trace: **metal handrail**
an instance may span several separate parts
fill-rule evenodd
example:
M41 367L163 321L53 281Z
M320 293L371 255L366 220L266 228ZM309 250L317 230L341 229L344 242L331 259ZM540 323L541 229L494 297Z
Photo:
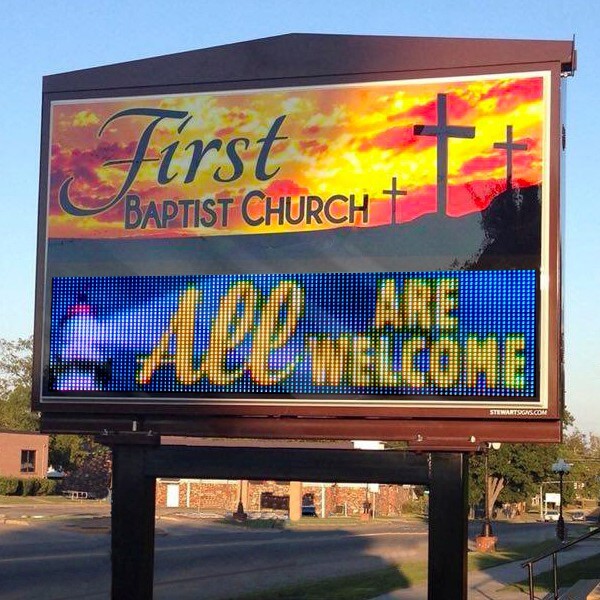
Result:
M558 600L558 579L557 558L557 554L578 543L599 533L600 533L600 527L598 527L569 542L562 543L557 547L522 563L522 568L528 567L529 583L529 594L530 600L534 600L533 569L533 565L539 561L552 555L553 569L553 589L554 599Z

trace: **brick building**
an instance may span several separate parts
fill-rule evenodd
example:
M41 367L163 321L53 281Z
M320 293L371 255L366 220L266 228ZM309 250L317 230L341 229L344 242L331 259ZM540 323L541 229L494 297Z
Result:
M0 476L7 476L23 478L42 478L46 476L48 468L49 436L44 434L12 431L0 431Z
M189 508L207 511L224 512L235 512L240 500L247 512L271 511L288 513L291 493L291 482L232 480L198 479L157 479L156 496L156 506ZM402 513L402 505L413 498L412 486L389 484L371 484L319 483L303 482L299 493L303 505L313 507L317 516L343 515L348 516L360 515L364 510L365 501L369 502L372 512L377 516L396 516ZM162 443L172 445L198 445L257 446L257 441L211 441L195 438L163 437ZM353 449L352 441L335 443L313 444L309 447L326 449ZM270 442L262 440L259 446L287 447L307 447L306 443L280 442Z

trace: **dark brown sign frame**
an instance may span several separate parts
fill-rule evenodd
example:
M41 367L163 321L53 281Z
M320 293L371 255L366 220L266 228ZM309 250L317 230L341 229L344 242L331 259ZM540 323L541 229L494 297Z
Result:
M335 438L404 439L419 448L474 449L483 441L559 441L563 394L560 249L560 170L562 151L561 78L575 71L575 56L572 42L417 38L394 38L357 36L299 35L295 34L46 77L44 81L43 98L34 367L33 408L41 412L44 431L78 431L82 432L150 430L163 434L178 433L226 437ZM491 414L488 408L400 407L326 407L314 406L166 405L144 400L123 404L96 400L72 402L42 399L42 350L46 337L44 321L47 175L49 162L50 110L51 101L201 91L216 91L364 82L538 71L551 71L549 188L548 343L548 408L535 418L526 410L506 416Z

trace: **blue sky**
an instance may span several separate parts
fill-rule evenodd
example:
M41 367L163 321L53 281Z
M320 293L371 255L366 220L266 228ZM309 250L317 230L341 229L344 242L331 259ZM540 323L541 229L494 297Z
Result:
M587 0L484 1L384 0L369 2L353 0L333 1L264 1L222 0L218 2L173 0L169 2L130 0L83 2L56 0L52 2L4 0L0 30L0 180L0 275L0 337L12 339L32 334L39 162L41 93L43 75L293 32L387 35L551 39L571 39L575 34L578 53L578 72L568 83L567 108L567 142L564 251L565 285L564 289L567 404L582 431L600 433L600 280L596 264L600 259L600 209L595 190L599 161L600 119L598 114L600 41L600 4Z

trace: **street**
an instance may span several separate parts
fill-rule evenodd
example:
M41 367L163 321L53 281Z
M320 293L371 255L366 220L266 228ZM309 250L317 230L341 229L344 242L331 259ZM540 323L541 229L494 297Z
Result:
M158 525L155 558L155 598L231 598L252 590L380 568L389 562L399 562L403 559L425 556L426 532L397 527L373 528L353 533L341 531L247 530L241 528L199 524L168 523ZM42 597L48 600L72 598L108 598L110 577L109 551L110 537L104 532L75 531L55 523L41 523L26 527L6 527L1 530L0 563L0 581L4 582L1 595L3 599Z
M157 519L155 559L155 597L159 600L216 599L235 598L246 593L300 582L377 569L408 560L427 560L427 523L398 521L343 528L249 529L218 524L207 519ZM85 519L30 519L30 525L0 524L0 595L5 600L26 599L36 597L52 600L79 598L109 598L110 582L110 547L109 522L107 518ZM494 523L496 532L504 544L519 545L553 537L554 526L541 523L516 524ZM479 533L480 523L470 523L470 539Z

